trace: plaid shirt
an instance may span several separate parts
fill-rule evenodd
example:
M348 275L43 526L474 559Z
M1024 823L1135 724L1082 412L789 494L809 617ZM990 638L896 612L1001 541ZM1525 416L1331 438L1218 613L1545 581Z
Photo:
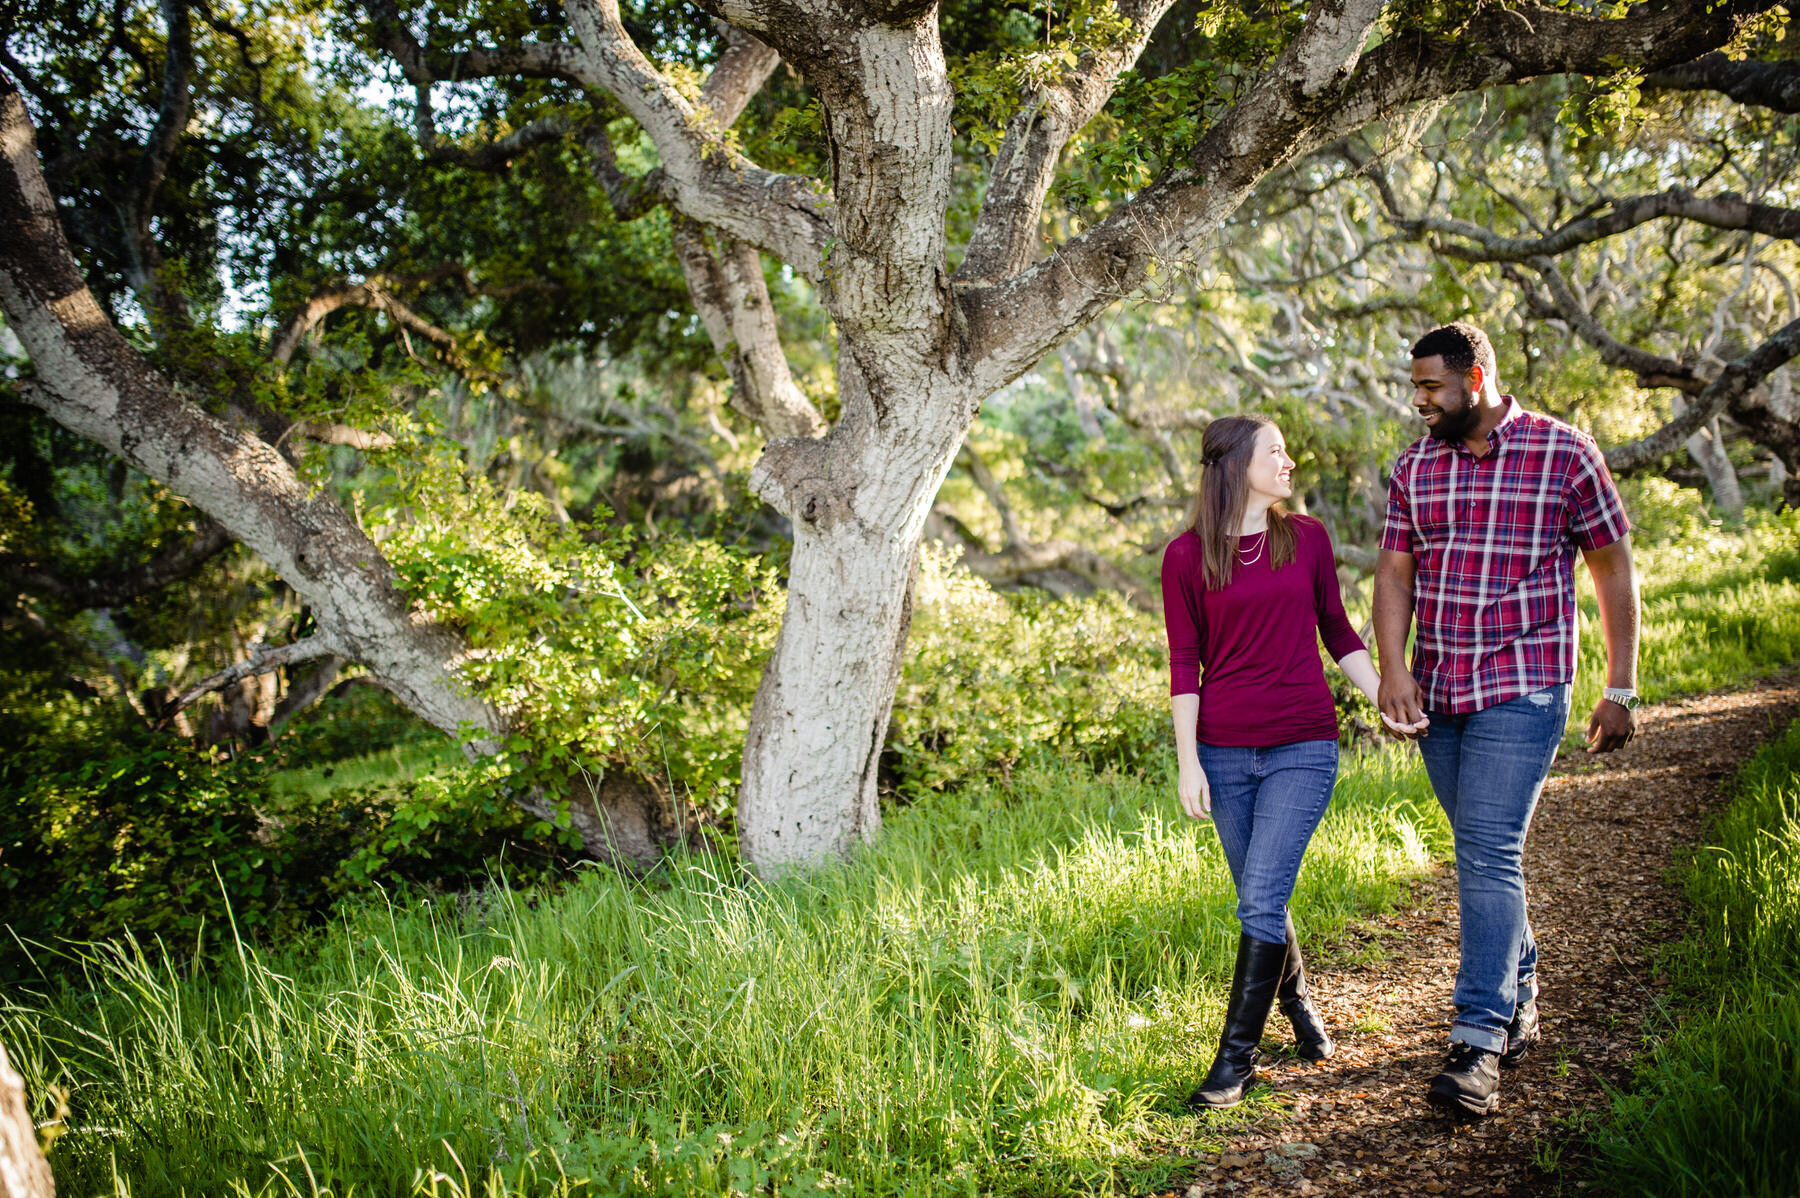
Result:
M1578 632L1573 565L1576 549L1597 550L1626 534L1630 523L1593 438L1556 419L1524 410L1506 395L1507 413L1488 437L1489 451L1477 459L1462 442L1421 438L1401 453L1391 476L1382 549L1410 553L1416 558L1415 603L1417 634L1412 668L1431 711L1467 714L1574 678Z

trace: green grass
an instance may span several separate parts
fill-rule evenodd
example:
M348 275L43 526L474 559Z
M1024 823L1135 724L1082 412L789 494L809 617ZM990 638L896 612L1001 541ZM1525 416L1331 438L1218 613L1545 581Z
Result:
M187 979L143 954L92 952L85 987L14 999L3 1028L35 1090L59 1078L72 1090L73 1126L53 1152L62 1193L729 1193L1082 1193L1152 1189L1182 1165L1175 1149L1221 1131L1180 1104L1209 1061L1236 939L1230 882L1210 827L1173 818L1168 783L1036 765L998 786L929 801L897 815L880 844L847 866L768 888L696 859L645 887L597 870L555 895L493 890L470 900L362 907L310 952L263 956L246 950L234 966ZM1416 763L1398 751L1351 759L1302 875L1296 917L1314 938L1387 901L1446 847L1443 824Z
M1096 771L1073 758L1045 757L892 813L879 842L843 866L765 887L716 858L680 859L643 884L595 869L556 891L492 889L470 896L360 904L313 942L241 951L226 963L176 970L151 949L90 947L78 978L4 995L0 1031L47 1116L55 1085L67 1087L73 1115L52 1153L61 1194L205 1195L796 1194L1072 1194L1145 1192L1179 1179L1185 1160L1272 1109L1265 1094L1237 1114L1191 1115L1180 1102L1205 1068L1217 1033L1236 934L1230 883L1211 828L1179 819L1166 776ZM1792 660L1800 643L1799 534L1794 518L1643 549L1647 625L1642 690L1653 697L1726 685ZM1333 806L1306 859L1294 910L1314 943L1395 900L1409 880L1447 854L1448 834L1413 754L1391 749L1346 758ZM346 784L342 766L289 779L290 794ZM1720 1034L1714 1059L1720 1071L1757 1059ZM423 765L404 756L367 761L371 782ZM1587 628L1582 685L1597 692L1598 629ZM1741 1032L1784 1036L1791 1009L1782 1018L1741 1022ZM1744 936L1765 906L1761 897L1724 924ZM1725 1082L1800 1087L1791 1072ZM1695 1110L1732 1109L1696 1087Z
M1638 689L1645 702L1656 703L1679 695L1709 692L1737 685L1800 660L1800 512L1759 517L1741 530L1704 529L1667 543L1639 545L1634 550L1641 588ZM1578 749L1605 682L1605 647L1590 578L1578 562L1576 569L1581 613L1578 671L1564 751Z
M309 767L285 769L271 775L271 794L279 799L304 796L322 797L336 790L371 787L406 782L441 769L459 767L465 760L455 744L442 740L411 740L352 758Z
M1787 1198L1800 1192L1800 951L1800 725L1798 721L1743 768L1734 785L1735 798L1687 869L1687 889L1695 908L1693 928L1673 957L1678 990L1667 1030L1641 1067L1634 1092L1617 1098L1610 1122L1598 1136L1601 1181L1617 1192L1686 1198L1724 1194Z

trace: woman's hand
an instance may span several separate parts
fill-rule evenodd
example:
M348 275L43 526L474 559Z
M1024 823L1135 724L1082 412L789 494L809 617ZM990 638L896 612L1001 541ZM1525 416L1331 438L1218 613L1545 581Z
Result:
M1184 810L1189 817L1197 819L1210 819L1210 789L1204 771L1196 759L1182 761L1179 768L1178 783L1178 796Z

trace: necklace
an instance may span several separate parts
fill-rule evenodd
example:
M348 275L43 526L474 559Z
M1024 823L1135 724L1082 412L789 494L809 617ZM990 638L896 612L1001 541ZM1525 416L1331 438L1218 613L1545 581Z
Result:
M1246 538L1240 538L1237 550L1239 564L1246 566L1254 563L1261 558L1263 550L1266 544L1267 529L1255 535L1259 538L1251 556L1247 559L1242 556L1242 543Z

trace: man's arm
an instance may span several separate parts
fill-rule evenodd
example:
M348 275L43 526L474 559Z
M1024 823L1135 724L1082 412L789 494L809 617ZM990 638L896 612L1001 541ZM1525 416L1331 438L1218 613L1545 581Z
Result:
M1583 556L1594 582L1607 656L1607 687L1636 690L1639 601L1638 582L1632 557L1629 533L1595 550L1583 550ZM1635 717L1631 710L1603 698L1594 710L1587 731L1588 753L1609 753L1625 745L1635 733Z
M1423 694L1406 663L1405 648L1414 613L1414 587L1416 560L1411 553L1386 549L1379 553L1376 570L1373 604L1373 621L1381 672L1378 703L1383 715L1394 724L1421 729L1427 720L1423 707Z

